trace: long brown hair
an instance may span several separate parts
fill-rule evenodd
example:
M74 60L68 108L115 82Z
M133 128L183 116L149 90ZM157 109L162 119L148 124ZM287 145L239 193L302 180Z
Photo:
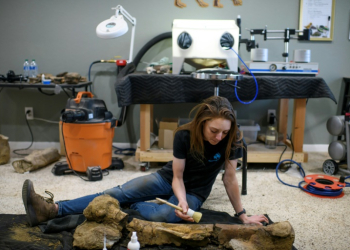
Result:
M196 158L202 162L204 158L204 134L203 136L204 123L208 120L219 118L227 119L231 121L231 126L230 130L228 134L228 143L225 152L225 162L229 162L229 158L231 151L238 147L242 147L242 141L241 143L242 135L238 128L234 112L231 104L226 98L218 96L212 96L212 97L205 99L202 103L197 105L191 110L190 115L197 110L197 111L192 121L179 127L176 131L183 130L189 130L191 135L190 140L190 146L191 154Z

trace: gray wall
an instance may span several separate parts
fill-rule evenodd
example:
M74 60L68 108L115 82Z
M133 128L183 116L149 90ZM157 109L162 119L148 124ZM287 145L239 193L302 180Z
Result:
M239 14L242 18L242 38L249 38L249 33L246 28L264 28L266 24L270 30L290 28L299 28L299 0L290 1L272 0L263 1L255 0L243 0L243 6L238 7L233 5L232 1L221 1L224 6L222 9L214 8L211 1L206 1L211 5L207 8L200 8L194 0L182 0L188 6L182 9L175 7L173 0L128 0L111 1L73 0L48 1L40 0L18 0L12 1L0 0L0 39L1 43L0 74L6 74L8 70L14 70L17 74L22 73L23 59L36 59L41 73L57 74L66 71L79 73L83 76L87 76L89 67L93 61L101 59L112 59L115 55L128 59L130 32L117 39L104 40L97 37L95 31L97 24L115 14L110 8L120 4L133 16L137 18L134 55L151 39L161 33L171 31L172 19L235 19ZM349 20L350 0L336 0L334 38L332 42L299 42L294 40L290 41L290 54L295 49L311 49L311 61L319 63L320 75L324 79L337 99L341 98L342 77L349 76L350 43L349 38ZM10 137L10 141L30 141L31 137L24 118L24 107L34 107L34 117L58 121L61 111L65 106L68 97L63 93L55 96L46 96L33 89L15 89L3 88L0 93L0 133ZM328 98L308 100L304 144L328 144L332 138L326 130L326 120L338 112L338 107ZM117 98L114 88L116 77L116 67L110 64L96 64L92 68L93 92L97 97L104 100L108 108L118 118L120 110L117 104ZM233 103L240 119L254 119L262 125L266 125L266 111L277 107L277 100L264 100L248 105ZM139 137L139 104L130 107L126 124L116 129L115 142L128 142L135 143ZM35 120L30 122L35 141L59 142L58 125ZM168 117L185 117L194 104L181 104L177 105L155 105L155 118ZM269 48L269 61L282 61L281 53L284 49L283 40L264 41L262 36L255 36L261 47ZM250 56L243 45L240 50L243 60L248 61ZM288 115L292 116L292 101ZM159 59L156 55L145 60ZM291 118L289 124L289 132L291 125Z

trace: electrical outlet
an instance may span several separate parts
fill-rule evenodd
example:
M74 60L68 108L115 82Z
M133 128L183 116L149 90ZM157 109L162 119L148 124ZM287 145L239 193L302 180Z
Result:
M34 118L33 107L25 107L25 112L27 121L28 120L33 120Z
M270 114L272 113L276 118L276 110L274 109L268 109L267 114L267 122L269 122Z

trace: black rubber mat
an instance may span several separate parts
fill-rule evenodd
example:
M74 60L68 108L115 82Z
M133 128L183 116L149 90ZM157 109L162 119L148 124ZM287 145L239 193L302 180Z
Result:
M39 250L46 249L61 250L78 249L73 247L73 236L75 228L82 223L85 219L84 215L72 215L61 218L56 218L40 225L37 227L30 227L26 219L26 215L0 214L0 250L29 250ZM203 209L199 210L203 215L200 224L242 224L238 218L230 216L228 213ZM169 246L154 246L141 249L169 249L179 250L182 249L194 249L192 248ZM128 222L134 218L143 219L137 211L130 209L126 209L123 211L129 214ZM112 248L113 250L126 249L122 244L115 244ZM266 215L269 219L269 224L273 223L267 215ZM293 246L292 250L297 250Z

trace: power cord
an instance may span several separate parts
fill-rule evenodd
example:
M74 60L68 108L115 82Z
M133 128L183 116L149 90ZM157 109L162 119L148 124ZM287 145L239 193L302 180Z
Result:
M294 151L294 146L292 138L292 132L290 138L290 139L292 150L292 154L291 158L293 161Z
M48 120L40 118L33 118L33 120L37 120L47 122L48 123L59 124L59 122L55 121Z
M62 127L61 131L63 143L64 144L65 154L67 159L70 166L72 166L72 165L68 156L68 151L67 153L66 146L64 137L63 128L64 130L63 126L64 128L64 124L62 121ZM88 179L86 179L82 177L72 168L71 169L73 173L74 174L80 178L85 181L91 181Z
M27 118L27 113L28 115L30 113L29 109L25 114L25 119L31 135L31 143L29 147L23 149L19 149L13 150L13 153L20 155L26 156L30 154L25 154L17 153L17 151L21 151L29 149L33 144L34 139L33 134L31 129Z
M109 175L109 171L107 169L103 169L102 172L103 176L105 176ZM61 161L55 164L56 165L68 165L67 161ZM73 173L76 172L72 169L68 169L72 171L72 173L80 175L77 173ZM66 175L70 173L65 173ZM88 181L87 179L86 181Z
M41 88L38 88L39 92L45 95L52 96L57 94L54 93L48 93L44 92Z
M45 95L52 96L56 95L56 93L48 93L44 92L41 88L37 89L40 90L38 91ZM71 96L66 92L65 88L61 88L69 98L73 97ZM71 89L68 90L73 91ZM91 88L90 89L91 91Z
M287 138L289 139L291 143L292 151L291 160L293 159L294 153L294 147L291 137L288 136L288 134L287 134ZM279 161L280 163L282 158L282 157L288 147L286 144L285 147L283 151L280 156ZM289 166L285 168L279 170L282 172L286 172L291 166L291 163L289 163Z
M17 151L21 151L29 149L33 145L34 139L32 131L27 118L27 114L31 113L30 112L29 109L25 114L25 119L31 135L31 143L29 147L23 149L19 149L13 150L13 153L20 155L24 155L25 156L30 154L25 154L17 153ZM39 118L33 118L33 120L37 120L46 122L51 123L58 124L59 122L47 120Z
M297 165L299 168L300 173L303 178L305 177L305 173L301 165L293 160L289 159L287 159L280 162L279 162L276 168L276 175L279 181L285 185L292 187L299 188L306 192L308 192L312 194L326 196L337 196L341 194L343 190L343 189L336 190L326 189L317 188L307 184L306 188L302 187L301 184L306 181L303 181L299 182L298 186L293 185L283 182L280 178L278 174L278 170L281 164L286 161L291 162ZM345 187L350 187L350 183L346 182L345 183L345 179L346 179L350 178L350 175L344 178L344 188Z
M116 149L114 152L114 154L119 154L127 156L134 156L136 151L136 149L134 148L120 148L112 145L112 147Z
M69 98L71 98L71 96L66 92L65 88L62 88L62 89Z

